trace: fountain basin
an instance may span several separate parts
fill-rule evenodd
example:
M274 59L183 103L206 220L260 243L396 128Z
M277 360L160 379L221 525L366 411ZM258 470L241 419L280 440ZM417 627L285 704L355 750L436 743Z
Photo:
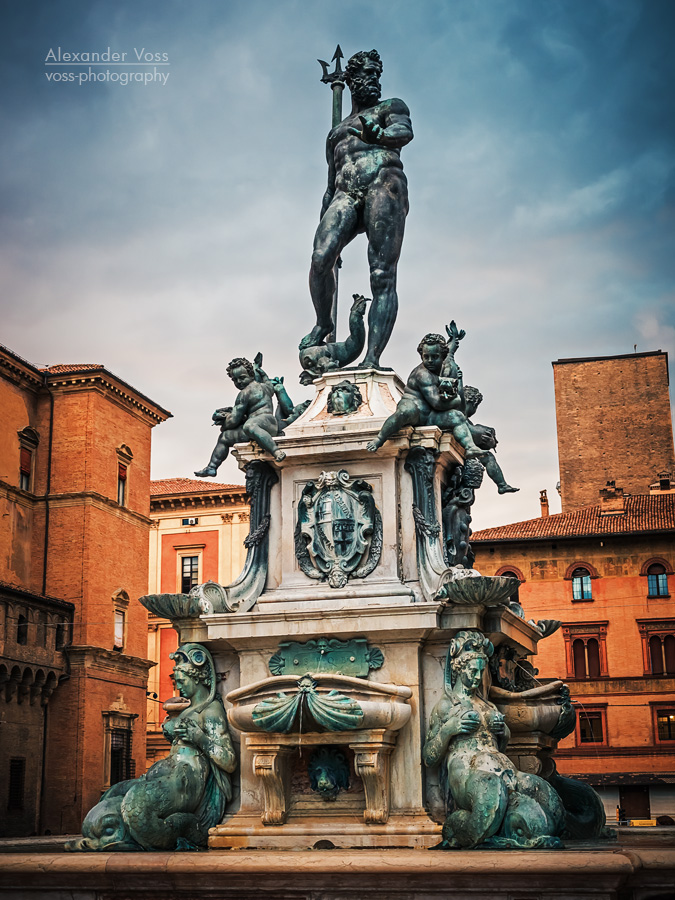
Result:
M574 711L569 703L569 694L562 680L556 680L522 692L513 692L494 686L490 689L490 700L496 704L500 712L504 715L506 724L513 735L536 732L561 737L557 733L560 726L564 726L564 720L571 717L572 728L574 723Z
M447 602L458 605L477 605L481 604L487 607L493 607L507 604L510 598L516 591L520 583L518 579L506 576L493 576L471 575L463 573L460 577L456 577L444 583L443 592Z
M413 692L406 686L383 684L355 677L332 674L308 674L300 678L296 675L273 676L230 692L226 698L233 706L227 711L231 726L242 732L290 733L376 729L399 730L409 719L412 711L408 702Z

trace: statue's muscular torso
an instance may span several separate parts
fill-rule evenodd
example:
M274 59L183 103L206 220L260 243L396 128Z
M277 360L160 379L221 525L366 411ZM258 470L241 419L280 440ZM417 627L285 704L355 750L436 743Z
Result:
M397 141L398 146L389 146L389 139L383 144L367 143L350 132L350 128L361 129L360 115L377 124L383 129L399 124L410 130L409 111L405 103L398 99L389 99L349 116L333 129L328 136L328 146L331 151L335 174L335 190L347 193L356 190L366 190L374 181L393 177L400 180L403 186L407 185L400 157L400 149L408 140Z

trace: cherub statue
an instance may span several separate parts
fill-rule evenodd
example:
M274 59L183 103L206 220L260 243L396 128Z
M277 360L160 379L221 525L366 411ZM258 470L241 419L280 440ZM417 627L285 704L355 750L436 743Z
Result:
M300 374L300 383L309 384L328 371L345 367L355 360L360 354L364 347L366 334L364 320L364 315L368 298L354 293L353 302L349 316L349 334L345 342L320 343L308 346L305 345L307 338L303 339L299 348L299 355L300 363L304 371Z
M82 838L67 845L68 850L142 850L163 851L196 849L207 845L208 829L220 822L232 793L230 774L236 769L236 758L221 697L217 692L215 667L210 652L199 644L189 643L181 646L170 657L175 660L174 677L180 696L189 701L177 715L168 718L163 724L164 736L172 743L169 756L155 763L144 776L113 785L87 815L82 826Z
M465 414L475 444L485 451L480 460L490 478L496 485L500 494L515 492L519 491L519 488L512 487L506 481L501 468L493 452L497 445L496 434L494 428L473 423L471 419L475 414L479 405L483 401L483 396L477 388L470 386L465 386L464 391Z
M441 764L441 783L453 804L442 830L442 849L472 848L491 849L554 849L562 846L559 837L565 827L565 811L560 798L554 789L542 778L519 771L504 753L510 735L503 716L482 689L485 671L493 651L492 643L479 631L459 631L451 642L447 657L443 697L432 710L429 729L423 749L424 764L431 767Z
M410 374L404 393L394 413L385 420L376 438L367 444L367 449L374 452L401 428L408 426L423 426L433 424L452 434L464 450L465 458L481 456L485 451L475 444L463 409L464 403L461 371L454 365L454 375L443 373L445 360L451 349L442 335L430 333L424 336L417 349L422 361Z
M245 358L235 358L227 367L227 372L239 391L233 407L227 407L214 411L213 417L214 424L221 425L221 432L208 464L204 469L194 472L197 477L214 477L219 467L228 455L230 448L237 443L253 441L273 455L275 460L282 461L286 455L277 445L274 440L281 430L274 412L273 399L278 392L262 370Z

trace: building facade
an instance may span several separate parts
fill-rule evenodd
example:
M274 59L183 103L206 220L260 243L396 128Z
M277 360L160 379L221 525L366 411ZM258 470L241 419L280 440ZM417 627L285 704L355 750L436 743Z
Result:
M196 585L211 580L225 585L234 580L243 568L246 554L244 543L249 531L249 508L244 486L209 482L185 478L173 478L151 482L151 520L149 593L187 593ZM149 614L148 627L148 657L157 665L150 671L147 722L147 767L168 754L169 746L161 733L161 724L165 714L160 705L174 693L170 655L178 646L177 635L170 622Z
M7 835L75 832L106 786L144 770L147 673L147 612L135 600L147 591L151 429L171 414L98 364L60 365L39 369L2 347L0 351L0 406L4 412L0 436L0 599L4 624L0 668L6 702L0 713L1 804L5 798L8 814L0 828Z
M541 679L565 678L578 712L576 732L560 742L557 758L560 771L589 781L602 793L609 816L620 806L630 818L675 817L675 610L672 599L675 558L675 509L674 454L666 353L660 351L623 356L558 360L554 367L562 513L550 516L545 490L541 494L541 518L476 532L472 537L477 567L486 575L511 574L521 580L518 597L527 618L561 620L561 629L541 643L535 662Z
M612 485L603 491L596 506L476 532L472 539L478 569L485 575L513 574L521 581L518 598L527 619L558 619L563 623L556 633L542 641L534 663L541 679L561 678L568 683L577 711L576 732L561 741L556 756L560 772L589 781L600 791L610 817L620 805L630 818L647 819L665 815L675 818L675 611L672 594L675 590L675 494L670 493L630 496Z

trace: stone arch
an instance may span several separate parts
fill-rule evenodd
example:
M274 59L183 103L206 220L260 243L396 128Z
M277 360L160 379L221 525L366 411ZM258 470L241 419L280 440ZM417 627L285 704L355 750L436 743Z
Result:
M21 445L33 449L37 447L40 441L40 437L39 432L30 425L17 432Z
M505 574L509 573L513 573L518 579L521 583L525 583L526 579L521 569L516 566L512 565L501 565L495 573L495 576L507 575Z
M591 564L582 560L578 560L569 565L564 576L564 580L572 580L573 574L577 569L581 568L587 570L591 578L599 578L600 574L596 568Z
M116 448L116 452L120 462L127 463L131 462L133 459L133 453L130 447L126 443L122 443Z
M642 564L640 571L640 576L647 576L649 567L656 564L664 567L666 576L673 574L673 569L669 562L665 558L659 557L651 557Z
M30 702L32 706L40 695L41 696L46 680L46 674L43 669L39 669L35 672L30 691Z

